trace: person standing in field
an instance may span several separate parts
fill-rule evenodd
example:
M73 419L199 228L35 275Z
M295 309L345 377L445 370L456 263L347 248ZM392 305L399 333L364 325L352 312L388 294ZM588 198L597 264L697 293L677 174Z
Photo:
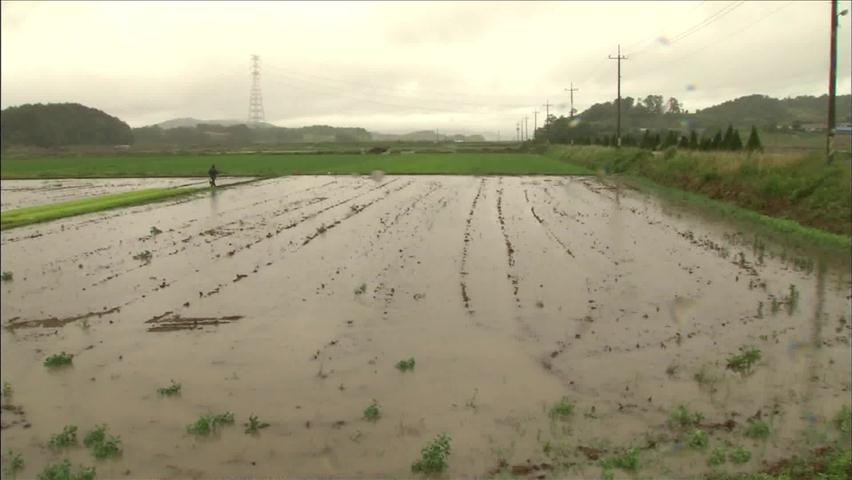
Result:
M215 182L217 176L219 172L216 169L215 164L213 164L208 171L208 173L210 180L210 184L211 188L216 186Z

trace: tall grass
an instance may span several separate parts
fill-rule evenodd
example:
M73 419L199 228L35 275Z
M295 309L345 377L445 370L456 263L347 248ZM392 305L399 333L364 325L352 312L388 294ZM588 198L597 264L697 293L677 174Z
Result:
M553 146L548 154L563 161L610 173L618 173L647 178L659 184L701 194L777 218L790 220L836 234L850 236L852 212L850 197L852 186L849 162L836 162L828 167L821 156L813 153L801 154L719 152L671 151L654 153L634 148L579 147Z

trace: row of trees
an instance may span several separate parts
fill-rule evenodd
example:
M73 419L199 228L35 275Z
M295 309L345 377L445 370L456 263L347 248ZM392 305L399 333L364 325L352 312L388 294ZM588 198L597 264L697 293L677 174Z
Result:
M622 136L621 146L637 147L651 150L662 150L672 147L691 150L712 151L739 151L744 149L750 151L762 151L763 147L756 127L752 126L750 134L744 145L738 130L729 125L723 134L720 129L713 135L704 135L700 136L693 129L688 136L674 130L659 131L655 133L650 130L646 130L640 135L627 134ZM617 146L617 135L582 135L572 138L568 141L559 143L571 143L581 145Z

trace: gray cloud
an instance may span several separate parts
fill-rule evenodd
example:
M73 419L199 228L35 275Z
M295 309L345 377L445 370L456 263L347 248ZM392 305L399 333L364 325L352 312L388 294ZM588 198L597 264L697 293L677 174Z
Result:
M572 82L579 88L574 105L580 109L615 97L615 62L607 59L619 43L630 59L624 62L622 94L637 97L653 94L678 97L691 110L743 95L761 92L779 97L826 92L828 4L824 2L743 2L688 2L246 2L2 2L2 107L33 102L75 101L100 108L137 126L177 117L246 118L250 83L247 57L255 52L263 57L262 84L267 120L283 125L323 123L389 130L432 128L510 133L516 121L551 100L554 114L568 113L566 87ZM850 93L849 17L842 17L838 59L838 93ZM726 9L731 10L710 23L700 23Z

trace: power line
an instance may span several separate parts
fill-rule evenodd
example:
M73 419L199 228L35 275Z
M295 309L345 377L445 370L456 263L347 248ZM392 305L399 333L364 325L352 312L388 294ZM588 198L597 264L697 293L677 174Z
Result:
M618 52L616 57L609 56L608 58L613 60L617 60L617 80L618 87L617 96L617 132L616 136L617 140L617 147L621 147L621 110L620 106L621 100L621 92L620 88L621 80L621 61L629 59L625 56L622 56L620 52L620 43L618 46Z

